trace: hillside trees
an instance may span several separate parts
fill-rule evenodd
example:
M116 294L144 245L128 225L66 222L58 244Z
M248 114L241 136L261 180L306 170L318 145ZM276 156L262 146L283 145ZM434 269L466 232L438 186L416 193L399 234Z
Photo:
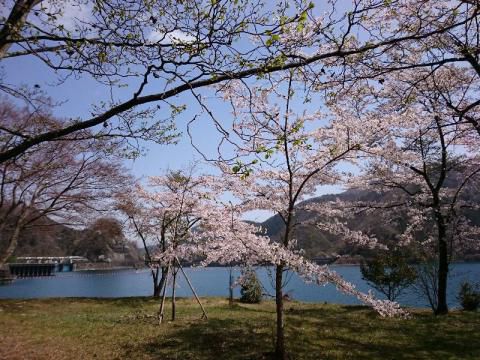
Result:
M93 128L89 136L116 138L130 157L138 155L139 145L134 139L151 140L163 143L172 141L176 134L173 119L186 107L173 98L203 87L236 79L268 78L270 74L301 67L308 88L321 89L327 84L346 89L359 78L370 78L407 67L420 67L457 61L454 55L432 60L427 57L410 56L405 64L393 65L399 53L417 51L443 39L445 34L467 37L462 31L468 29L468 41L476 41L470 35L478 15L477 3L464 1L412 1L356 0L347 5L332 1L318 5L304 0L280 1L274 4L260 0L241 2L235 0L178 2L166 0L125 2L117 0L102 1L76 0L63 1L3 0L0 21L0 64L13 68L12 61L34 58L47 75L62 82L72 77L92 79L105 86L111 97L93 105L90 117L69 119L54 129L39 129L27 135L17 129L2 129L17 135L0 154L0 163L16 157L40 143L57 139L77 140L79 132ZM8 95L24 100L34 107L41 103L44 95L48 95L48 87L39 92L37 84L19 84L14 77L8 81L1 80L0 89ZM463 59L470 60L475 44L468 44L461 49L469 48Z
M100 256L114 263L118 264L119 262L123 265L127 263L130 264L137 261L134 245L128 242L124 235L122 224L116 219L112 217L101 217L96 219L82 231L72 245L71 250L71 254L85 257L94 262L99 260ZM114 255L117 253L121 255Z
M121 189L128 181L128 176L124 175L120 164L113 158L105 159L105 148L98 143L94 145L88 142L49 142L43 144L33 151L26 152L21 158L2 163L0 171L0 210L2 214L0 225L3 246L0 258L0 264L4 264L15 250L19 235L26 227L34 226L36 221L47 216L58 223L70 225L82 225L88 217L87 215L108 208L108 198ZM55 127L59 123L47 113L30 113L25 109L20 109L5 103L0 104L0 123L2 127L12 125L23 129L27 132L33 131L37 128ZM6 148L16 135L3 133L1 145Z

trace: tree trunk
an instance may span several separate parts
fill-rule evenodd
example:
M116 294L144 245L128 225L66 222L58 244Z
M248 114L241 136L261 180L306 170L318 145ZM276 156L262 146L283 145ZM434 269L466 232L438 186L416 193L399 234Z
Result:
M437 220L438 234L438 250L439 254L438 277L438 286L437 303L437 307L435 311L435 315L443 315L448 313L447 296L448 267L448 252L446 228L444 220L442 215L438 211L436 215Z
M156 268L156 273L154 274L152 269L153 281L153 289L154 287L153 296L154 298L158 298L161 296L161 292L166 279L166 267ZM159 276L159 274L160 270L161 268L161 276Z
M439 238L439 255L438 278L438 291L437 308L435 312L436 315L443 315L448 313L447 296L448 267L448 254L447 243L445 238Z
M176 278L178 270L174 265L172 276L173 276L172 283L172 312L171 317L172 321L175 321L176 315L176 295L175 291L176 285Z
M0 254L0 267L2 267L8 260L13 254L16 249L20 232L20 226L17 224L14 229L12 234L9 239L7 248L6 249L3 253L4 254Z
M282 264L276 266L276 281L275 281L276 299L276 350L275 348L276 359L281 360L286 359L285 345L284 338L285 340L284 330L283 307L283 291L282 287L283 279L283 273L284 265Z
M229 276L229 305L232 306L233 304L233 272L232 267L230 267Z
M153 286L153 297L155 298L159 298L161 294L161 287L159 283L159 276L160 268L156 268L155 270L152 270Z

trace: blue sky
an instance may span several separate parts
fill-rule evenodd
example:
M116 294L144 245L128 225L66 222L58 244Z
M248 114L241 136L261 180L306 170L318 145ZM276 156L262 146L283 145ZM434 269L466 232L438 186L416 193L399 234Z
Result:
M5 83L33 85L38 84L43 89L55 100L64 103L54 109L54 115L60 118L78 118L89 119L92 106L102 100L109 101L109 88L85 76L79 79L72 77L60 84L50 69L37 59L33 57L21 57L2 60L2 70L5 75ZM186 104L188 109L178 117L176 123L179 131L183 133L177 145L159 145L151 142L143 144L147 150L147 155L134 160L125 160L125 166L138 178L160 174L169 169L180 169L192 163L202 162L202 156L192 148L189 138L186 133L186 125L201 109L191 94L183 94L174 101L177 105ZM193 141L209 155L214 157L218 134L206 116L200 116L194 127L193 136ZM227 105L215 99L213 102L215 113L219 120L228 123L232 116ZM131 80L129 89L115 89L115 98L129 99L138 80ZM265 212L255 212L249 215L250 220L263 221L270 215ZM338 186L329 186L319 190L318 194L337 192L341 190ZM206 97L212 97L212 90L202 89L197 92ZM212 171L207 165L202 165L201 171ZM313 107L316 102L314 100L308 107Z
M88 119L93 105L102 100L108 101L109 97L108 88L91 79L85 77L78 79L71 78L60 84L52 75L51 70L38 60L32 57L24 57L15 59L6 59L1 62L7 83L32 85L37 84L49 94L56 101L65 102L53 109L54 115L60 118L73 118L77 117ZM158 174L160 170L180 168L193 161L200 159L200 155L194 152L187 137L183 135L177 145L162 146L151 142L143 143L148 150L147 156L138 159L134 161L126 160L125 165L138 177ZM186 124L199 109L192 96L182 96L180 103L185 103L189 106L187 111L179 117L177 124L179 130L186 133ZM195 126L195 133L200 144L207 141L211 136L209 127ZM132 89L120 90L116 89L116 93L120 96L126 97L131 96Z
M80 79L70 78L60 84L45 65L33 57L26 57L14 59L5 59L2 63L3 70L6 75L6 83L34 85L38 84L43 89L54 99L63 103L54 109L54 115L60 118L79 117L85 119L89 118L92 105L100 101L109 99L109 89L93 80L85 77ZM125 167L131 171L135 177L140 178L161 174L167 170L184 168L192 163L203 162L202 156L191 146L186 130L186 125L201 109L192 95L182 94L175 103L180 104L186 104L188 109L177 118L176 124L182 135L176 145L159 145L152 142L142 143L147 150L146 155L133 160L124 160ZM199 117L193 128L193 141L210 156L214 156L218 138L218 134L212 125L210 120L204 115ZM228 123L232 116L228 105L217 100L213 101L215 113L218 119ZM261 211L248 214L249 220L262 221L269 217L269 213ZM338 186L329 186L319 189L318 195L342 191ZM132 89L116 90L119 97L131 96ZM212 96L212 90L198 90L202 96ZM212 171L208 164L201 165L200 171Z

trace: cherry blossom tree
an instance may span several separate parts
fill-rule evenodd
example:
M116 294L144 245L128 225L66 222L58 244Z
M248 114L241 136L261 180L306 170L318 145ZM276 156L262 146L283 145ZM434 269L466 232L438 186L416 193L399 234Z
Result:
M207 177L194 176L194 166L186 170L178 171L169 171L166 175L150 177L146 188L138 184L132 194L118 196L118 207L130 220L135 232L142 240L146 254L146 261L151 268L154 286L154 296L158 297L166 292L167 283L171 274L172 288L172 320L175 320L175 289L177 276L180 266L178 259L184 258L180 255L166 261L157 255L169 252L176 253L179 245L188 242L194 231L194 227L198 224L202 217L202 209L213 196L207 186Z
M405 66L416 67L430 66L432 62L426 57L415 57L417 47L424 49L443 39L445 34L458 36L466 27L469 40L478 16L476 2L427 0L413 1L356 0L347 5L332 0L317 6L306 0L279 1L274 4L260 0L241 2L235 0L178 2L165 0L127 2L115 0L102 1L76 0L63 1L17 0L3 0L0 18L0 59L1 63L24 58L36 58L53 78L61 83L73 77L93 79L106 86L110 98L94 105L89 118L68 119L54 129L44 129L28 136L21 132L15 132L17 136L0 154L0 162L16 157L40 143L57 139L75 140L77 132L89 129L97 136L115 137L125 145L131 156L138 155L139 146L135 139L149 139L162 143L171 141L176 134L173 128L175 116L185 108L186 99L177 102L176 97L206 86L236 79L248 79L268 77L272 73L302 68L305 80L310 88L318 90L326 84L335 84L345 90L358 78L378 76L384 72L405 68L392 63L404 49L410 56ZM14 97L21 98L35 106L44 98L39 95L38 84L8 83L2 79L0 90ZM464 47L475 58L474 43L468 42ZM441 64L455 61L453 57L434 61ZM43 89L43 95L48 95L48 89Z
M408 71L404 74L396 74L386 77L382 87L365 83L357 88L357 96L344 98L334 106L337 117L356 119L363 126L363 130L376 134L377 142L372 146L362 147L365 158L363 164L364 174L354 182L355 186L366 187L374 191L381 192L387 189L395 189L397 195L386 200L384 204L362 204L367 208L380 208L387 214L399 215L399 211L407 212L408 217L404 233L399 236L399 244L419 243L425 258L434 262L435 276L435 296L428 294L435 314L446 314L448 310L446 295L450 260L465 246L474 246L478 230L466 216L466 209L476 209L475 199L468 196L478 185L480 168L477 129L468 121L459 121L458 114L447 105L440 88L446 89L453 79L462 78L457 69L447 67L413 85L405 80L409 73L414 77L418 74ZM450 89L450 94L462 92L462 85L454 82ZM419 236L420 230L425 235Z
M364 80L371 79L370 83L384 84L393 76L404 85L396 93L399 102L410 102L419 86L431 92L435 91L440 96L435 100L450 110L452 117L449 121L467 122L480 134L480 128L478 124L478 109L479 103L477 94L480 80L478 7L478 1L421 1L389 1L387 6L379 8L375 15L366 15L374 27L380 27L391 33L397 32L405 35L410 34L413 38L392 46L379 56L360 59L355 63L348 63L342 68L345 78L355 79L364 85ZM420 29L430 31L433 35L422 39L414 38ZM435 31L459 22L463 22L463 26L454 26L441 33Z
M392 46L382 58L370 59L352 65L347 72L351 77L356 77L358 83L336 96L337 107L350 107L350 114L341 116L358 116L359 109L376 108L376 112L363 117L362 122L373 121L382 137L382 131L390 126L392 130L397 129L398 133L388 135L392 140L402 144L391 148L391 158L397 157L391 165L404 160L419 172L407 177L420 177L416 181L424 182L423 195L429 193L445 216L444 220L425 217L424 210L410 210L412 218L408 227L412 233L426 223L438 221L436 228L442 233L444 226L451 240L444 242L440 240L438 251L430 251L440 257L434 263L435 296L428 295L435 313L446 313L446 289L449 258L453 255L449 242L453 240L452 227L459 226L474 232L471 226L466 225L461 208L472 207L473 203L466 204L462 196L466 189L474 187L476 182L476 158L478 154L475 137L479 135L478 116L479 63L478 56L478 1L440 1L429 8L424 1L420 1L399 9L383 9L385 22L381 25L389 28L414 33L422 26L438 29L446 24L455 22L462 18L465 22L464 26L452 28L441 35L437 34L429 38L404 42L399 46ZM420 145L413 163L408 159L402 159L400 155L412 154L401 150L410 144ZM420 114L416 128L411 124L416 113ZM374 120L373 116L379 116L384 124L383 128ZM452 177L459 183L457 189L452 183ZM450 194L456 189L458 195ZM408 198L413 194L404 193ZM412 132L405 136L406 131ZM458 249L458 244L452 248Z
M287 246L282 242L276 242L264 235L261 227L243 220L245 212L257 208L275 206L282 215L288 218L288 211L280 207L288 197L281 191L288 190L288 186L278 187L284 180L276 181L272 169L265 169L265 178L257 182L253 180L253 175L245 176L250 169L237 163L238 168L232 169L224 163L221 165L225 172L222 176L189 176L174 174L173 183L171 176L150 177L149 187L139 187L127 197L135 197L144 209L145 223L145 232L154 237L165 231L166 246L157 246L157 251L150 251L150 263L153 270L163 267L169 268L182 260L199 263L202 267L212 263L229 264L242 264L246 266L272 264L276 266L280 279L283 280L283 272L288 268L299 273L305 280L323 285L329 282L335 284L339 290L357 297L363 302L373 307L383 316L406 315L395 302L377 300L370 294L363 294L325 266L320 266L307 261L295 248L290 229ZM336 172L327 163L317 181L324 182ZM301 183L309 174L296 167L295 186ZM253 153L262 159L270 152L261 150ZM298 203L294 203L291 216L291 225L295 225L294 212ZM326 142L333 139L324 135L317 135ZM299 165L299 159L292 159L292 166ZM283 314L281 314L282 326L279 336L283 336ZM239 201L232 202L232 191L236 196ZM335 157L329 150L324 149L328 156ZM293 132L300 136L301 128ZM281 295L283 282L278 290ZM276 197L272 199L265 198L270 195ZM317 177L315 172L310 178ZM304 194L298 194L299 200ZM339 128L338 135L343 132ZM323 164L330 158L325 158ZM310 172L316 171L310 167ZM294 145L289 142L288 147ZM278 159L278 155L271 155ZM343 151L348 152L347 147Z
M241 204L235 211L241 213L253 210L267 210L281 217L284 227L279 242L253 234L251 243L263 244L264 249L258 249L258 254L249 259L267 261L275 265L275 292L277 318L276 351L278 358L285 358L283 299L284 273L288 268L318 282L331 281L342 289L352 287L326 268L320 268L308 262L299 253L292 233L302 220L297 217L298 210L309 205L302 201L314 196L319 187L339 183L343 176L337 165L341 162L355 161L356 153L369 134L360 134L349 129L353 125L347 117L332 123L328 115L319 111L293 111L296 107L305 108L304 104L294 103L294 94L302 89L296 73L292 71L287 77L280 78L263 87L248 88L239 81L220 87L222 96L233 105L233 119L231 128L223 128L225 136L221 141L217 163L232 183L224 185ZM363 235L349 232L339 223L329 229L348 237L355 235L356 241ZM234 233L244 234L254 225L242 224L235 220ZM324 207L325 219L338 214ZM226 235L216 235L221 239L229 241ZM361 240L370 241L366 235ZM235 218L240 218L240 214L236 214ZM214 115L209 113L215 122Z
M2 163L0 170L0 210L2 214L0 222L0 231L2 238L2 252L0 258L1 266L14 253L19 235L27 226L34 226L36 221L47 216L56 221L69 225L83 225L88 213L109 209L109 198L116 192L121 190L130 179L124 174L121 165L113 158L105 159L105 153L109 148L89 143L53 142L43 144L34 151L29 151L21 158ZM48 114L37 113L33 114L3 102L0 106L0 126L14 125L28 131L35 131L36 127L41 128L47 123L53 126L59 123ZM4 149L15 138L15 134L1 136Z
M249 266L271 264L283 270L289 269L296 272L306 281L322 286L328 283L334 284L339 291L356 297L364 303L372 307L382 316L388 317L395 316L409 316L406 312L401 309L398 304L387 300L377 300L372 293L365 294L357 290L353 284L349 283L325 265L321 266L313 263L304 258L299 252L293 250L293 245L290 249L262 234L262 229L254 224L243 221L244 209L241 205L224 204L226 206L210 206L204 209L202 220L199 224L199 231L194 233L189 242L178 246L176 250L170 249L163 253L156 254L160 262L172 261L179 256L186 259L202 258L201 265L205 266L211 263L230 264L235 263ZM285 344L283 342L283 350L286 354ZM280 336L284 333L282 328Z
M349 108L349 114L339 112L343 116L362 116L362 122L372 122L381 137L390 139L386 155L382 153L377 160L381 164L373 165L367 172L372 176L378 169L379 184L389 183L389 187L403 187L404 198L390 201L386 206L399 214L401 208L409 208L410 217L404 237L411 240L417 230L422 228L437 232L437 236L430 238L431 245L423 248L424 257L429 261L424 289L434 312L438 314L447 313L446 294L449 262L464 246L477 247L473 240L477 231L465 216L467 209L476 207L472 198L468 199L466 193L472 193L477 185L478 150L476 137L480 134L478 107L479 72L478 33L478 1L437 1L434 6L427 6L425 1L405 2L406 7L382 9L384 21L381 26L413 34L421 27L436 29L463 18L464 26L451 28L444 33L420 40L407 41L398 46L393 46L380 57L367 59L351 66L345 73L357 79L357 84L337 94L332 102L339 108ZM376 186L376 180L372 180L372 187ZM374 117L381 119L381 125Z
M144 257L146 263L152 263L151 247L158 243L165 251L166 243L161 241L162 237L156 237L157 233L155 227L155 219L150 215L148 206L136 193L138 189L129 189L129 192L117 194L115 207L127 218L134 236L141 240L145 253ZM157 298L160 297L166 278L167 267L157 267L151 269L153 285L153 297Z

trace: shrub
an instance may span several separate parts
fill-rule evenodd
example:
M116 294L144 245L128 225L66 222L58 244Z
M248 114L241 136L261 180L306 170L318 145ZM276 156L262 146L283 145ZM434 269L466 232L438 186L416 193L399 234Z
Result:
M260 303L262 299L262 287L258 279L254 270L249 270L245 271L242 277L241 284L241 296L240 301L244 303Z
M361 271L363 279L380 292L384 294L389 300L394 301L401 293L404 289L410 286L414 283L417 276L415 268L407 263L406 256L398 251L383 251L378 253L377 253L375 257L361 264Z
M459 300L463 310L470 311L476 311L480 304L480 292L475 289L479 286L474 286L467 282L463 282L461 285L458 296L458 300Z

